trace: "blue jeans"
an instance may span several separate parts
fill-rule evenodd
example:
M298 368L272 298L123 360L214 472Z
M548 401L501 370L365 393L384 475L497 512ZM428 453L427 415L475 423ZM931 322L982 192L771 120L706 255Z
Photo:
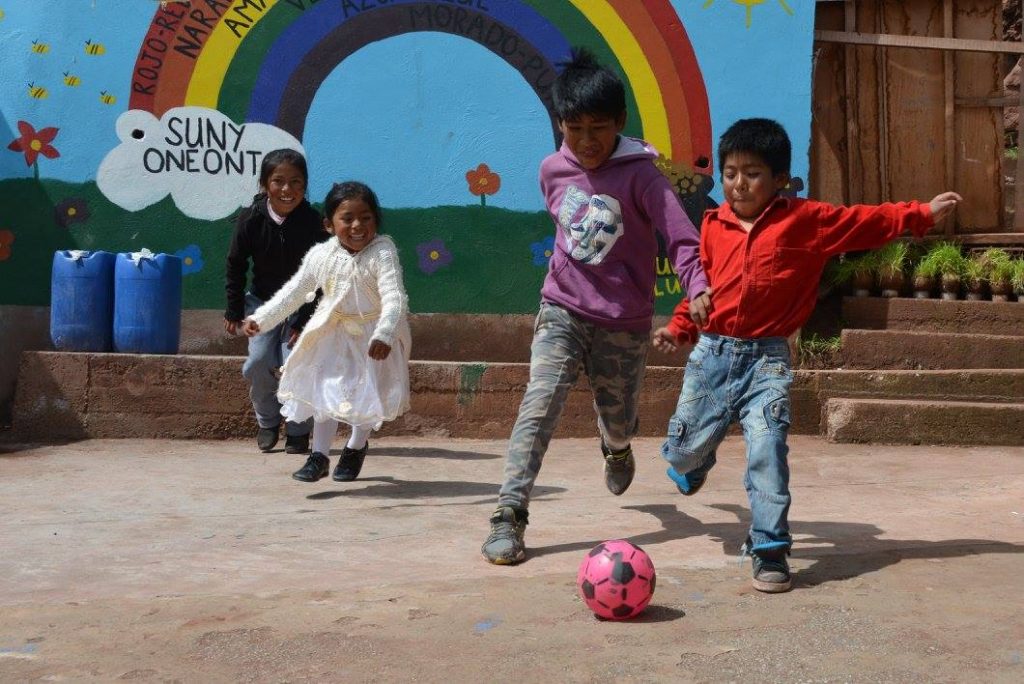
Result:
M248 356L243 365L242 373L250 386L250 397L259 426L265 428L273 428L280 425L282 418L280 411L281 405L277 397L279 377L278 372L290 353L287 343L290 332L290 324L286 321L273 328L248 339ZM286 436L300 436L309 434L312 426L312 418L302 423L286 422ZM251 315L264 301L250 293L245 294L246 316Z
M786 338L742 339L703 333L687 362L681 393L675 412L669 423L668 436L662 447L662 455L678 473L701 477L716 463L716 450L734 419L739 420L745 437L747 466L744 480L752 515L749 535L753 549L791 546L788 518L790 503L787 435L790 424L789 389L793 379L788 344Z

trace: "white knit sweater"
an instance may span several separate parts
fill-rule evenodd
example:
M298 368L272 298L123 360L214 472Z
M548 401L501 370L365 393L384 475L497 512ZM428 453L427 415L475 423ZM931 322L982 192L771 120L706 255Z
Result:
M312 301L316 288L322 289L323 295L304 332L309 332L339 320L331 314L337 310L346 317L353 316L362 319L378 318L372 338L393 347L396 331L407 326L408 303L396 246L388 236L378 234L365 248L354 254L350 253L334 238L313 247L306 254L298 271L275 295L256 310L251 317L264 331L276 326L307 301Z

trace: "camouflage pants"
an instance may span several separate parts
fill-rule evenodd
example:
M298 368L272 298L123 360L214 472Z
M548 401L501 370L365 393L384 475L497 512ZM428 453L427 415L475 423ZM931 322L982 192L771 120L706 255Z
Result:
M606 445L615 451L627 447L638 428L638 398L644 374L649 341L649 334L604 329L577 317L561 307L543 303L536 320L531 352L530 379L510 438L504 473L504 483L499 494L499 505L527 509L531 492L551 438L556 428L568 395L582 368L587 374L592 390L599 431Z

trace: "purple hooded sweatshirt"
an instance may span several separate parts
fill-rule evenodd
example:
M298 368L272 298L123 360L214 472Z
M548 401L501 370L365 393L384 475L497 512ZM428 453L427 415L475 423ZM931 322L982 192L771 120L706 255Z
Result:
M620 136L615 152L595 170L584 170L566 144L543 161L540 168L540 185L550 214L556 222L555 247L541 293L542 301L562 306L585 320L607 329L649 332L652 324L658 242L655 231L662 235L669 259L686 291L693 298L708 287L699 259L699 234L684 211L670 183L652 163L658 153L643 140Z

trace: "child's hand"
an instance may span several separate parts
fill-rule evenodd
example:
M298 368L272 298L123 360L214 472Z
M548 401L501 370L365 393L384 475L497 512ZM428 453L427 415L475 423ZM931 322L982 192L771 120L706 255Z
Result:
M962 201L962 197L955 192L949 191L940 194L933 198L929 205L931 210L933 219L936 224L950 215L955 209L958 203Z
M385 360L389 355L391 350L391 346L379 340L373 340L370 345L369 350L369 357L375 360Z
M260 333L260 327L252 318L247 318L242 324L242 332L248 337L254 337Z
M699 329L703 329L707 324L711 311L711 297L712 291L709 286L702 294L690 301L689 309L690 317Z
M228 334L233 336L237 334L242 324L242 321L234 321L226 319L224 321L224 329Z
M655 349L664 353L675 353L679 348L679 344L675 335L666 327L660 327L653 333L652 342Z

